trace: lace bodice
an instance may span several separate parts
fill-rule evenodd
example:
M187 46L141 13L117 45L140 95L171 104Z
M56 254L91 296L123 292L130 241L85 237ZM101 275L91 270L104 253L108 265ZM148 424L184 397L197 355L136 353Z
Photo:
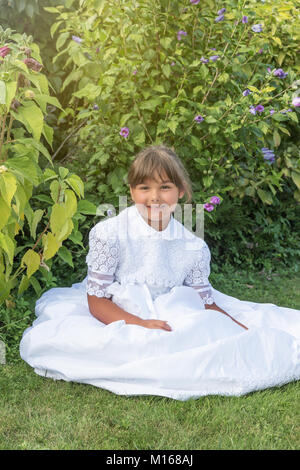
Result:
M213 304L212 288L208 280L210 273L210 252L206 243L187 230L184 226L172 217L166 229L162 231L158 231L148 225L134 205L125 209L117 216L101 221L92 228L89 235L89 250L86 260L88 266L87 287L87 294L99 297L112 297L107 292L107 287L115 282L125 285L129 283L146 283L153 297L167 292L174 286L187 285L197 290L204 303Z

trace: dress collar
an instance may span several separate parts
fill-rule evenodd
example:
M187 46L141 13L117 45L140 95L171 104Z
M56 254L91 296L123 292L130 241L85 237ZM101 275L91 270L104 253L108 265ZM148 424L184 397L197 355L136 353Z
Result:
M192 233L185 229L183 225L176 220L172 214L169 221L167 226L163 231L159 231L150 226L144 219L138 210L135 204L127 208L128 220L128 227L130 235L134 238L141 237L145 237L153 239L161 239L165 240L184 239L190 241L196 237Z

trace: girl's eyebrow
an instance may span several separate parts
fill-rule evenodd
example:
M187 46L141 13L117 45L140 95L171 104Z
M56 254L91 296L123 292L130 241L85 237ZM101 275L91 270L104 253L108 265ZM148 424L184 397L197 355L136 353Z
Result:
M161 183L159 184L172 183L171 181L167 180L165 181L161 181ZM148 185L145 183L141 183L138 185Z

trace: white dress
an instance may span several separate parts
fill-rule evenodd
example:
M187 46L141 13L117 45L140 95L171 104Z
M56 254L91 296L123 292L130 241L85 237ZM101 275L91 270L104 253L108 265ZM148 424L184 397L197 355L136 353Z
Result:
M166 229L160 232L148 225L134 204L123 210L119 215L99 222L90 230L89 251L87 256L88 274L83 281L66 288L53 288L44 293L36 304L36 320L25 330L20 345L20 356L41 376L93 385L121 395L157 395L182 400L208 395L239 396L253 391L281 385L300 378L300 311L271 304L243 301L217 291L209 284L210 264L210 252L207 244L172 217ZM90 314L87 301L87 292L91 295L109 298L126 311L146 319L153 318L167 321L173 330L168 331L127 324L122 320L105 325ZM217 310L205 309L205 304L214 302L239 322L247 326L248 331Z

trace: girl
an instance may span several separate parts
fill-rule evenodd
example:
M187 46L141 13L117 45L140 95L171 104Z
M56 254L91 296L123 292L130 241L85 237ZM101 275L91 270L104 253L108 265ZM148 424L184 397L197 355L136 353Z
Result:
M217 291L209 283L210 265L210 252L206 242L189 231L172 216L179 199L185 195L189 203L192 195L190 178L180 160L172 150L163 146L151 146L140 152L129 169L128 180L133 204L115 216L97 223L89 233L88 271L86 279L70 288L54 288L43 294L36 304L37 320L24 333L20 346L21 357L32 366L37 374L47 377L91 384L122 395L159 395L181 400L212 394L239 396L253 391L283 384L300 378L300 311L269 304L262 304L239 300Z

